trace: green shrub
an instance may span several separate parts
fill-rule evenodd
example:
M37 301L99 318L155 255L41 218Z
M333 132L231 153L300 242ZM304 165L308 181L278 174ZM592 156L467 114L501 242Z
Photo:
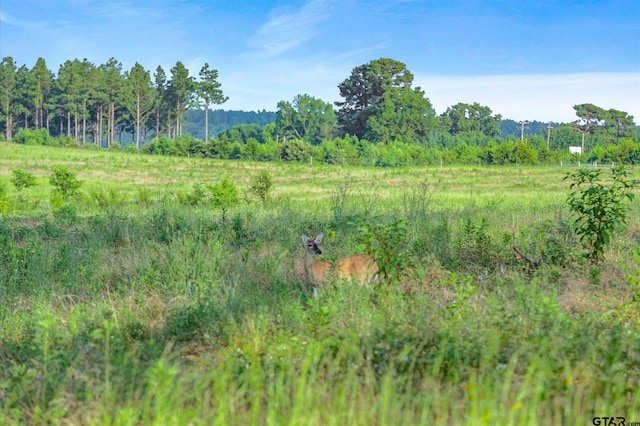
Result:
M139 153L139 151L136 145L134 144L129 144L124 148L124 152L127 153Z
M581 169L567 174L563 180L571 180L570 189L572 190L566 201L574 218L574 228L584 246L586 252L585 256L592 262L597 263L602 260L605 248L609 245L612 235L618 226L626 224L626 218L629 207L627 203L633 200L635 196L632 191L640 184L638 180L628 179L625 169L621 166L611 169L611 180L607 182L603 178L603 169Z
M181 204L189 206L196 206L205 204L208 200L208 195L205 189L205 186L199 183L193 184L193 189L191 193L179 193L178 198Z
M78 190L81 185L81 182L77 180L75 173L70 172L67 168L60 166L55 166L53 174L49 177L49 182L54 188L54 193L59 194L63 201L65 201L78 194Z
M388 224L374 223L362 223L358 229L359 240L365 247L366 252L375 258L378 263L380 276L387 283L394 284L398 282L412 264L410 254L407 247L408 237L408 227L406 219L399 219Z
M230 208L239 203L238 191L235 183L225 176L220 183L210 186L209 190L211 194L213 204L222 210L222 216L223 220L226 220L226 214Z
M263 204L267 202L269 198L269 194L271 189L273 185L273 181L272 176L269 171L265 170L261 170L256 176L252 177L250 187L250 191L257 197L261 200Z
M25 171L21 169L16 169L12 171L13 176L11 180L17 191L21 194L24 189L31 187L36 185L36 181L35 177L32 173Z
M21 128L16 134L13 139L14 143L29 145L55 145L56 143L55 139L51 137L46 129L32 130Z

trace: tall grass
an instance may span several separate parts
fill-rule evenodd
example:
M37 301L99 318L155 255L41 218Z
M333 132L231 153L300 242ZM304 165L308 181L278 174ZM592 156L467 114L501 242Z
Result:
M12 208L0 220L0 424L293 424L344 425L485 424L489 425L590 424L595 416L626 416L628 422L639 419L640 319L637 314L638 258L633 256L640 224L637 205L597 270L582 261L563 203L567 190L561 181L565 171L554 168L419 168L386 170L363 168L243 163L137 156L123 154L2 145L0 180L8 182L12 169L21 168L39 177L38 187L25 189L22 202L8 185ZM404 247L412 265L396 285L368 288L335 284L322 289L319 302L313 299L303 274L300 233L325 232L325 256L336 258L362 249L357 229L362 221L387 224L406 218L408 231ZM194 183L215 183L226 176L245 189L253 173L266 166L274 177L273 197L268 203L242 202L224 217L213 205L188 206L180 203L178 193L191 191ZM56 164L76 172L84 194L65 210L50 207L46 178ZM514 256L513 245L543 262L536 270ZM89 193L109 189L125 199L100 198Z

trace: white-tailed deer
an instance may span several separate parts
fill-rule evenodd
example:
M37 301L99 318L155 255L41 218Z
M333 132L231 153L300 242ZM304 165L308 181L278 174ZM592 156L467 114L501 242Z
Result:
M304 233L301 237L305 250L304 266L306 274L313 288L314 296L318 300L318 292L317 287L329 281L332 277L350 282L355 282L361 285L365 285L375 281L378 277L378 273L379 269L376 260L370 256L361 254L343 258L334 263L317 259L313 256L323 254L319 246L323 238L322 232L313 239L309 239Z

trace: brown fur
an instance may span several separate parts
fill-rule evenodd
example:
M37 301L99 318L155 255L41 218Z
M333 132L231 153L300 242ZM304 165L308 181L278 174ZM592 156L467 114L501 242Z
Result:
M317 295L317 291L316 287L326 283L334 277L340 280L350 282L355 282L361 285L365 285L374 281L377 279L379 269L376 261L369 255L360 254L343 258L334 263L316 259L315 256L323 253L319 246L324 234L320 234L312 240L303 234L302 241L306 249L304 263L305 272L308 278L310 283L314 288L314 294Z

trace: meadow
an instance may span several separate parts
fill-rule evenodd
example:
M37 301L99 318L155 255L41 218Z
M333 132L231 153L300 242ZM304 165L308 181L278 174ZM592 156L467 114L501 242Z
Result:
M570 184L563 179L570 169L553 166L461 166L386 168L226 161L0 143L0 187L6 188L0 216L0 425L28 424L139 425L575 425L598 424L594 417L625 417L627 425L640 419L640 204L631 203L627 224L618 229L600 264L586 262L566 204ZM337 282L322 288L316 302L304 274L301 236L322 233L325 260L365 251L371 241L388 241L389 279L365 288ZM70 170L81 183L78 194L62 203L55 200L49 178L57 165ZM221 210L205 189L227 177L238 188L239 202ZM274 183L264 203L249 191L253 177L266 170ZM18 191L12 184L12 172L18 168L35 175L37 185ZM515 255L514 247L541 263L537 267ZM637 179L638 169L627 169Z

